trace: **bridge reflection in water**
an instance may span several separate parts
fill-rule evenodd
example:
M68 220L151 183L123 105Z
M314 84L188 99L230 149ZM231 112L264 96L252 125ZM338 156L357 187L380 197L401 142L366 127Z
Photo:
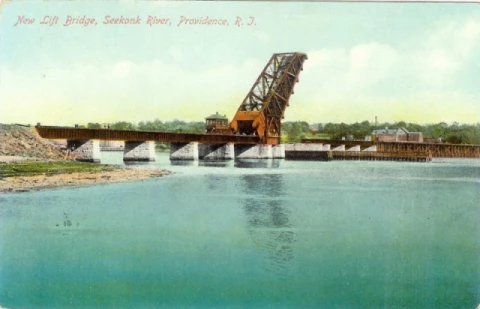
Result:
M255 247L264 256L265 262L263 268L267 276L273 276L282 279L291 279L295 272L294 263L295 258L294 245L296 241L296 237L290 217L290 211L282 198L285 195L282 174L267 174L259 177L259 175L242 175L243 191L250 196L242 200L243 207L245 215L247 230L250 235Z
M295 258L294 249L296 237L290 217L290 211L283 198L286 194L283 178L283 174L270 173L280 167L282 160L242 159L228 161L199 161L198 166L218 168L230 167L245 169L270 169L267 174L259 174L255 170L254 174L241 175L241 185L240 189L242 194L239 198L245 217L246 229L256 250L264 259L261 269L266 277L273 276L279 279L291 279L295 273L294 262ZM208 190L214 191L225 185L225 178L221 175L210 175L206 178ZM190 162L178 161L171 161L171 165L186 164L193 164Z
M235 166L233 160L225 160L221 161L217 160L204 160L202 161L198 161L198 166L205 167L223 168L227 168ZM177 161L171 161L171 163L175 162Z

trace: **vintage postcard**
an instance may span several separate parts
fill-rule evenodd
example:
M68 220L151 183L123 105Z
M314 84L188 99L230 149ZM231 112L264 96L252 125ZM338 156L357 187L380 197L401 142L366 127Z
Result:
M480 64L480 4L474 3L232 1L56 1L11 0L1 2L0 33L0 308L16 309L133 308L251 308L426 309L477 308L480 303Z

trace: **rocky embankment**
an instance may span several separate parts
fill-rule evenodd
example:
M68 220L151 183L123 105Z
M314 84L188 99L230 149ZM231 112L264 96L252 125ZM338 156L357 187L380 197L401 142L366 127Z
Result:
M117 166L108 166L89 163L82 163L69 160L64 160L65 156L61 149L53 142L43 139L38 135L33 127L18 125L10 125L0 124L0 193L11 192L17 192L71 186L84 186L117 182L134 181L171 174L165 170Z
M28 159L33 160L37 159L44 160L58 160L63 159L63 154L61 150L57 148L53 142L43 139L38 135L33 127L30 127L18 125L10 125L0 124L0 156L5 158L1 161L10 161L16 158L17 160L24 159L22 160ZM12 158L6 158L8 157L14 157Z

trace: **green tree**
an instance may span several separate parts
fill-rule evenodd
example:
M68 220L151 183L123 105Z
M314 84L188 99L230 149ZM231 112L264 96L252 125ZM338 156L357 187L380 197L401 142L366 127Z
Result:
M104 127L99 123L88 123L87 126L88 129L100 129Z
M135 130L136 128L137 127L133 124L129 122L123 121L119 121L121 122L117 122L111 125L110 124L110 129L121 130Z
M318 132L323 132L324 129L322 124L320 122L317 127Z
M298 121L300 122L286 122L282 123L282 140L287 143L294 143L299 142L308 134L310 134L310 126L307 122L303 121Z

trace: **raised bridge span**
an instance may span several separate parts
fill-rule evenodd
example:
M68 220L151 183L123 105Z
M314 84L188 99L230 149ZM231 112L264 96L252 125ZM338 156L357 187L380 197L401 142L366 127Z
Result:
M171 159L217 158L222 159L239 158L285 158L285 151L280 144L281 130L281 121L295 86L299 79L299 75L303 68L303 64L307 57L304 53L293 52L273 54L240 105L230 124L219 122L207 123L206 134L129 131L102 129L91 129L64 127L57 127L37 125L36 129L41 137L49 139L67 139L67 148L78 160L100 162L99 140L125 141L124 154L124 161L149 161L154 160L154 142L168 142L172 143Z

